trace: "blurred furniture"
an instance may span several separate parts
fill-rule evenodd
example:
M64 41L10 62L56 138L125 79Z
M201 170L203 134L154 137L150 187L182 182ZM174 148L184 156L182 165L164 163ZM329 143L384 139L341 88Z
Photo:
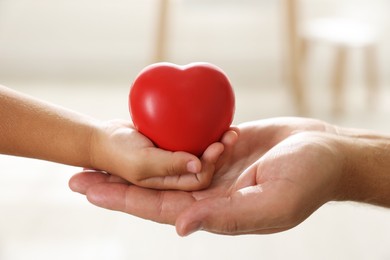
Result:
M298 8L296 0L283 0L284 8L284 15L286 18L287 49L288 58L287 67L288 79L294 99L297 112L301 115L307 115L309 111L307 103L305 96L305 89L304 82L302 61L303 47L303 40L299 37L299 33L298 22L300 14Z
M283 0L284 9L284 15L286 18L286 23L289 83L298 114L307 116L310 112L306 95L307 73L305 67L305 62L311 45L318 42L325 42L334 48L335 56L330 83L331 87L333 104L332 111L334 115L338 115L343 111L344 95L343 91L347 68L348 51L354 48L359 48L364 52L366 83L368 90L368 100L370 105L373 104L378 82L377 76L376 47L376 42L374 33L368 25L354 21L344 19L324 18L308 21L303 21L300 11L300 0ZM154 63L167 60L166 53L170 3L171 0L158 0L159 4L157 12L156 35L155 47L153 59Z
M333 115L337 115L343 112L344 96L343 90L346 76L348 52L354 48L358 48L362 50L364 56L366 83L368 90L368 101L369 105L373 105L378 87L378 83L376 53L376 40L375 33L369 25L353 20L334 18L321 18L313 20L304 21L300 12L300 0L284 0L286 20L287 24L288 52L288 62L289 82L292 88L293 93L298 113L306 116L309 112L307 101L305 95L307 74L306 72L305 63L310 46L315 43L322 42L327 44L333 47L335 55L330 83L331 85L333 106L332 111Z
M157 10L156 29L156 35L155 48L154 52L153 61L156 62L165 61L166 59L167 33L168 35L167 29L168 31L169 10L170 0L157 0L159 1L159 5Z

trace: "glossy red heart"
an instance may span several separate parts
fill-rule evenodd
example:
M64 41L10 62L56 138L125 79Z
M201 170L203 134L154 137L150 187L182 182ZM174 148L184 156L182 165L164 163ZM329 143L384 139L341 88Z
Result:
M234 93L228 78L220 68L208 63L194 63L184 66L180 66L169 63L155 63L142 70L133 83L129 95L129 110L136 129L149 138L160 148L173 151L185 151L200 156L211 143L219 141L223 133L228 130L233 119L235 107Z

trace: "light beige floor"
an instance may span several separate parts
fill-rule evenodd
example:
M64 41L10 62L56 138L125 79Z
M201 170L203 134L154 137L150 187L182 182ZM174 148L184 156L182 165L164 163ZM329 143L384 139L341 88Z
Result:
M275 235L227 237L200 232L186 238L178 238L173 227L154 223L116 212L109 211L92 206L81 195L72 193L67 186L68 179L80 169L52 163L0 155L0 260L50 259L115 260L138 259L295 259L303 260L327 259L390 259L390 210L351 203L330 203L322 207L303 223L292 230ZM32 95L101 119L128 118L127 99L130 82L139 70L149 62L151 46L146 30L151 28L150 21L134 29L133 38L126 34L124 23L134 20L134 26L151 16L144 16L144 11L152 6L153 1L133 1L132 9L124 3L117 5L110 1L103 1L97 6L95 1L62 2L42 1L40 7L36 8L37 1L4 1L1 11L8 10L12 16L0 15L0 60L2 83ZM184 19L183 23L175 23L172 35L173 42L169 50L172 61L179 63L201 60L211 61L222 67L230 76L236 92L237 104L235 123L277 116L296 116L295 110L287 87L283 79L283 55L279 29L278 2L246 0L242 8L231 0L226 8L220 8L221 0L210 6L211 13L199 20L207 1L176 1L175 19ZM311 57L313 72L307 93L312 112L311 116L346 126L368 128L390 133L390 91L386 73L382 73L381 91L374 109L369 111L364 103L365 93L359 74L360 67L355 68L348 78L345 114L335 119L330 114L330 95L327 86L325 59L317 53ZM82 30L94 25L105 30L108 37L101 40L97 29L91 29L90 34L84 35ZM59 27L68 38L65 42L60 33L55 34L45 18L55 20L54 27ZM80 10L75 8L79 3L88 16L85 20ZM387 37L381 46L389 46ZM46 10L43 6L49 6L53 14ZM260 31L254 34L252 28ZM275 29L269 31L271 24ZM213 27L208 26L214 20Z

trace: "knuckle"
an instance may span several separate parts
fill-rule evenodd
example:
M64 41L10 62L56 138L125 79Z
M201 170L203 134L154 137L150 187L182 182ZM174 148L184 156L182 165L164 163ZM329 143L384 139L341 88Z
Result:
M211 174L206 173L203 173L199 174L195 174L197 181L197 186L196 188L200 190L208 188L211 184L212 179L210 175Z
M234 219L230 218L229 220L228 218L224 225L222 229L226 234L235 235L233 234L238 234L240 230L239 226L240 226L236 219Z
M157 217L158 218L160 223L169 224L174 224L174 221L172 215L173 212L172 209L167 202L167 197L168 193L163 191L160 191L158 194L158 201L156 209Z
M172 176L180 174L185 173L183 163L178 154L179 153L171 153L168 159L167 160L168 164L166 168L165 169L166 173L168 176Z
M168 176L172 176L177 175L178 172L177 167L174 162L170 162L168 166L166 167L165 172L166 170L166 175Z

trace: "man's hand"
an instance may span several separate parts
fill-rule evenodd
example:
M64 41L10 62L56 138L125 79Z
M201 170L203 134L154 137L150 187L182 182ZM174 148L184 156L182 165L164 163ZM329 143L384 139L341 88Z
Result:
M221 234L263 234L283 231L298 225L323 204L332 200L355 200L354 194L371 196L369 187L380 177L381 182L375 195L382 194L380 204L389 206L389 201L385 202L383 198L389 198L389 174L383 174L379 171L387 169L382 165L367 169L369 156L379 153L378 147L388 147L369 135L360 142L346 130L316 120L296 118L277 118L243 124L238 127L239 137L228 132L222 139L225 149L218 161L211 185L206 189L199 191L159 191L135 186L96 172L83 172L76 175L69 181L71 189L86 195L90 202L98 206L127 213L157 222L175 225L179 235L187 235L199 229ZM386 163L385 158L373 158L378 163ZM366 165L363 173L359 169L358 164ZM375 147L368 140L379 142ZM362 176L367 177L363 183ZM354 176L356 180L351 181Z

